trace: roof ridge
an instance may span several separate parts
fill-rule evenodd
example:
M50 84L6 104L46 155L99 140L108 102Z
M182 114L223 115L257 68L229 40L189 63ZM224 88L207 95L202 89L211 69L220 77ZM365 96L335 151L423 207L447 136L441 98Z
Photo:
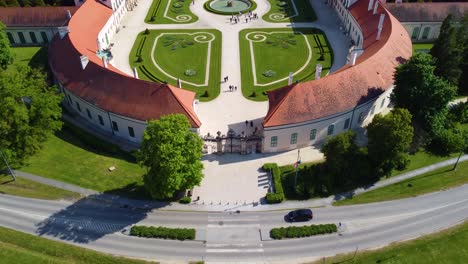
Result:
M186 90L184 90L181 88L177 88L171 85L164 83L160 85L164 88L168 88L171 94L175 97L178 102L182 107L185 112L190 116L192 120L196 125L201 126L201 122L196 115L195 116L189 108L188 110L186 106L183 101L183 100L180 99L178 94L174 91L177 91L174 89L179 89L183 92L190 92Z

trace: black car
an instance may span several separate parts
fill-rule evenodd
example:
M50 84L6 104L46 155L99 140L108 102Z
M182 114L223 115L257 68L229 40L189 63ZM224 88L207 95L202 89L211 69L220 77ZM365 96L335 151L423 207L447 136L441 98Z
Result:
M308 221L312 219L313 218L313 214L311 210L309 209L298 209L300 210L295 210L288 213L286 217L288 221L292 222L303 221Z

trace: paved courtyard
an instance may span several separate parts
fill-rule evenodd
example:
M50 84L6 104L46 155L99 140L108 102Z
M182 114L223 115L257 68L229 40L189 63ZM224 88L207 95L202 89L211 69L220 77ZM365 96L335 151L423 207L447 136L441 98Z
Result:
M268 102L255 102L245 99L242 94L240 64L239 31L248 28L271 28L314 27L324 31L334 52L334 59L331 71L335 71L344 65L346 61L349 40L339 29L339 21L331 9L325 6L322 1L310 1L316 13L318 18L315 22L307 23L270 23L260 19L235 24L231 24L228 16L217 15L206 11L203 7L204 1L197 0L189 9L200 18L197 22L190 24L145 24L144 19L153 0L141 0L136 8L128 13L121 24L121 29L117 35L112 50L115 57L113 63L118 69L132 76L128 57L138 33L146 29L216 29L222 32L222 52L220 81L225 76L229 76L229 81L221 84L221 93L217 98L209 102L199 102L195 107L198 116L202 123L200 130L202 136L208 133L214 135L218 130L224 134L231 128L238 134L245 130L250 129L245 127L245 120L253 121L255 127L261 127L261 123L268 110ZM236 204L251 203L258 200L264 196L270 185L269 177L259 170L263 163L270 162L277 162L281 164L290 164L295 162L297 157L297 150L289 152L276 154L251 154L244 156L236 154L225 154L220 156L212 154L205 155L203 159L205 177L200 187L194 188L194 197L200 197L199 203L214 204L225 203ZM302 150L302 161L309 161L322 159L322 155L316 148L310 147ZM261 18L269 9L269 2L265 0L256 0L257 6L255 12ZM229 92L229 85L234 85L238 87L237 91Z

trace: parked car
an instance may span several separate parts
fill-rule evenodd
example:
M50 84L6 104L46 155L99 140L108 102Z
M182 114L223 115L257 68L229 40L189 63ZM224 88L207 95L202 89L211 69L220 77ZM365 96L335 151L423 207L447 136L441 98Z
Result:
M291 222L306 221L308 221L312 219L313 218L313 214L311 210L309 209L299 209L290 212L287 214L286 219Z

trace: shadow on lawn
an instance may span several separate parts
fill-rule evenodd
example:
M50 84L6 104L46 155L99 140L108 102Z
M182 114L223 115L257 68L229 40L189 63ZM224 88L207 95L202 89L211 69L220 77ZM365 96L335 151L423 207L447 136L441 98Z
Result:
M43 235L52 236L62 240L70 241L78 243L89 243L110 234L123 231L130 226L143 220L151 210L161 208L170 204L166 202L138 201L107 194L97 194L86 197L51 215L47 219L35 225L37 228L36 233L41 236Z

